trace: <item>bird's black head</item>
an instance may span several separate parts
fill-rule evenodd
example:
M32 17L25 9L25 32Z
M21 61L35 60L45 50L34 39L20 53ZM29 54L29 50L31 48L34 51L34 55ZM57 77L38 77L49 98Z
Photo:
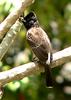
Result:
M22 21L27 30L31 28L31 27L38 26L38 22L36 16L34 12L30 12L27 16L26 15Z

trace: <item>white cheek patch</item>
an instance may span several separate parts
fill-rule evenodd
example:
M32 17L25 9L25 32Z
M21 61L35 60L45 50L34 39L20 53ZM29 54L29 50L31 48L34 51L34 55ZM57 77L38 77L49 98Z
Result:
M49 51L48 56L48 60L46 60L46 64L48 64L49 65L51 61L51 53Z

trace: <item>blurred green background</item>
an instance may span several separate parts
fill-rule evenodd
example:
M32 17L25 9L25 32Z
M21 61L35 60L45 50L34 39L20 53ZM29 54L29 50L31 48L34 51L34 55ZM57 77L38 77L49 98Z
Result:
M15 81L11 82L4 87L4 92L2 100L71 100L71 80L66 76L68 76L66 68L70 68L71 64L70 62L67 64L63 64L65 65L60 66L57 68L52 69L52 72L54 77L56 81L54 88L49 88L51 89L46 88L45 82L44 75L43 73L30 76L18 81ZM48 34L52 43L53 48L53 52L55 52L70 46L71 44L71 0L35 0L35 3L26 9L24 13L25 13L25 15L31 11L34 11L36 14L38 19L41 26ZM14 43L8 51L6 55L4 57L2 61L1 63L0 61L0 71L8 70L9 69L19 65L27 63L31 61L32 61L33 55L31 50L26 40L25 34L26 36L26 31L23 25L20 32L17 36ZM15 9L14 6L17 6L18 0L0 0L0 23L7 17L10 12ZM71 74L71 71L70 72Z

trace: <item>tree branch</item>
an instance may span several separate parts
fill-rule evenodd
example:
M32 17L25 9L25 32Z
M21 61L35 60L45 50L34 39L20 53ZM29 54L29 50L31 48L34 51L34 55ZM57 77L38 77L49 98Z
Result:
M16 8L18 9L14 9L14 11L10 13L8 17L0 24L0 38L1 40L6 33L6 31L7 33L10 28L16 21L23 12L25 9L27 7L35 1L33 0L22 0L24 1L20 0L22 2L20 2L18 7Z
M13 42L14 42L15 38L17 35L17 33L21 32L20 31L20 29L22 25L18 20L16 22L10 29L6 35L3 39L0 45L0 61L1 61L3 57L10 47Z
M14 68L7 71L1 72L0 75L0 86L2 86L8 83L9 82L16 80L19 80L27 76L34 74L38 72L40 72L44 71L44 67L38 63L30 62L30 63L19 66ZM61 51L57 52L53 54L53 60L51 66L51 68L53 68L57 66L61 65L71 60L71 47L69 47Z

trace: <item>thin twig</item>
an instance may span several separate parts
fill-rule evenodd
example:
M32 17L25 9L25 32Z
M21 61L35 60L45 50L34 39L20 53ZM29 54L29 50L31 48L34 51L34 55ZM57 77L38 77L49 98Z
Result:
M16 8L18 9L14 9L14 11L10 13L6 19L0 24L0 38L1 40L6 33L7 33L10 28L16 21L23 12L25 9L27 7L33 3L35 1L33 0L22 0L24 1L20 0L22 2L19 3L19 7Z
M9 82L16 80L19 80L27 76L34 74L38 72L40 72L44 71L44 67L38 63L30 62L30 63L19 66L14 68L7 71L1 72L0 75L0 86L2 86L8 83ZM61 51L57 52L53 54L53 60L51 66L51 68L58 67L58 66L68 62L69 61L71 61L71 47L69 47Z

